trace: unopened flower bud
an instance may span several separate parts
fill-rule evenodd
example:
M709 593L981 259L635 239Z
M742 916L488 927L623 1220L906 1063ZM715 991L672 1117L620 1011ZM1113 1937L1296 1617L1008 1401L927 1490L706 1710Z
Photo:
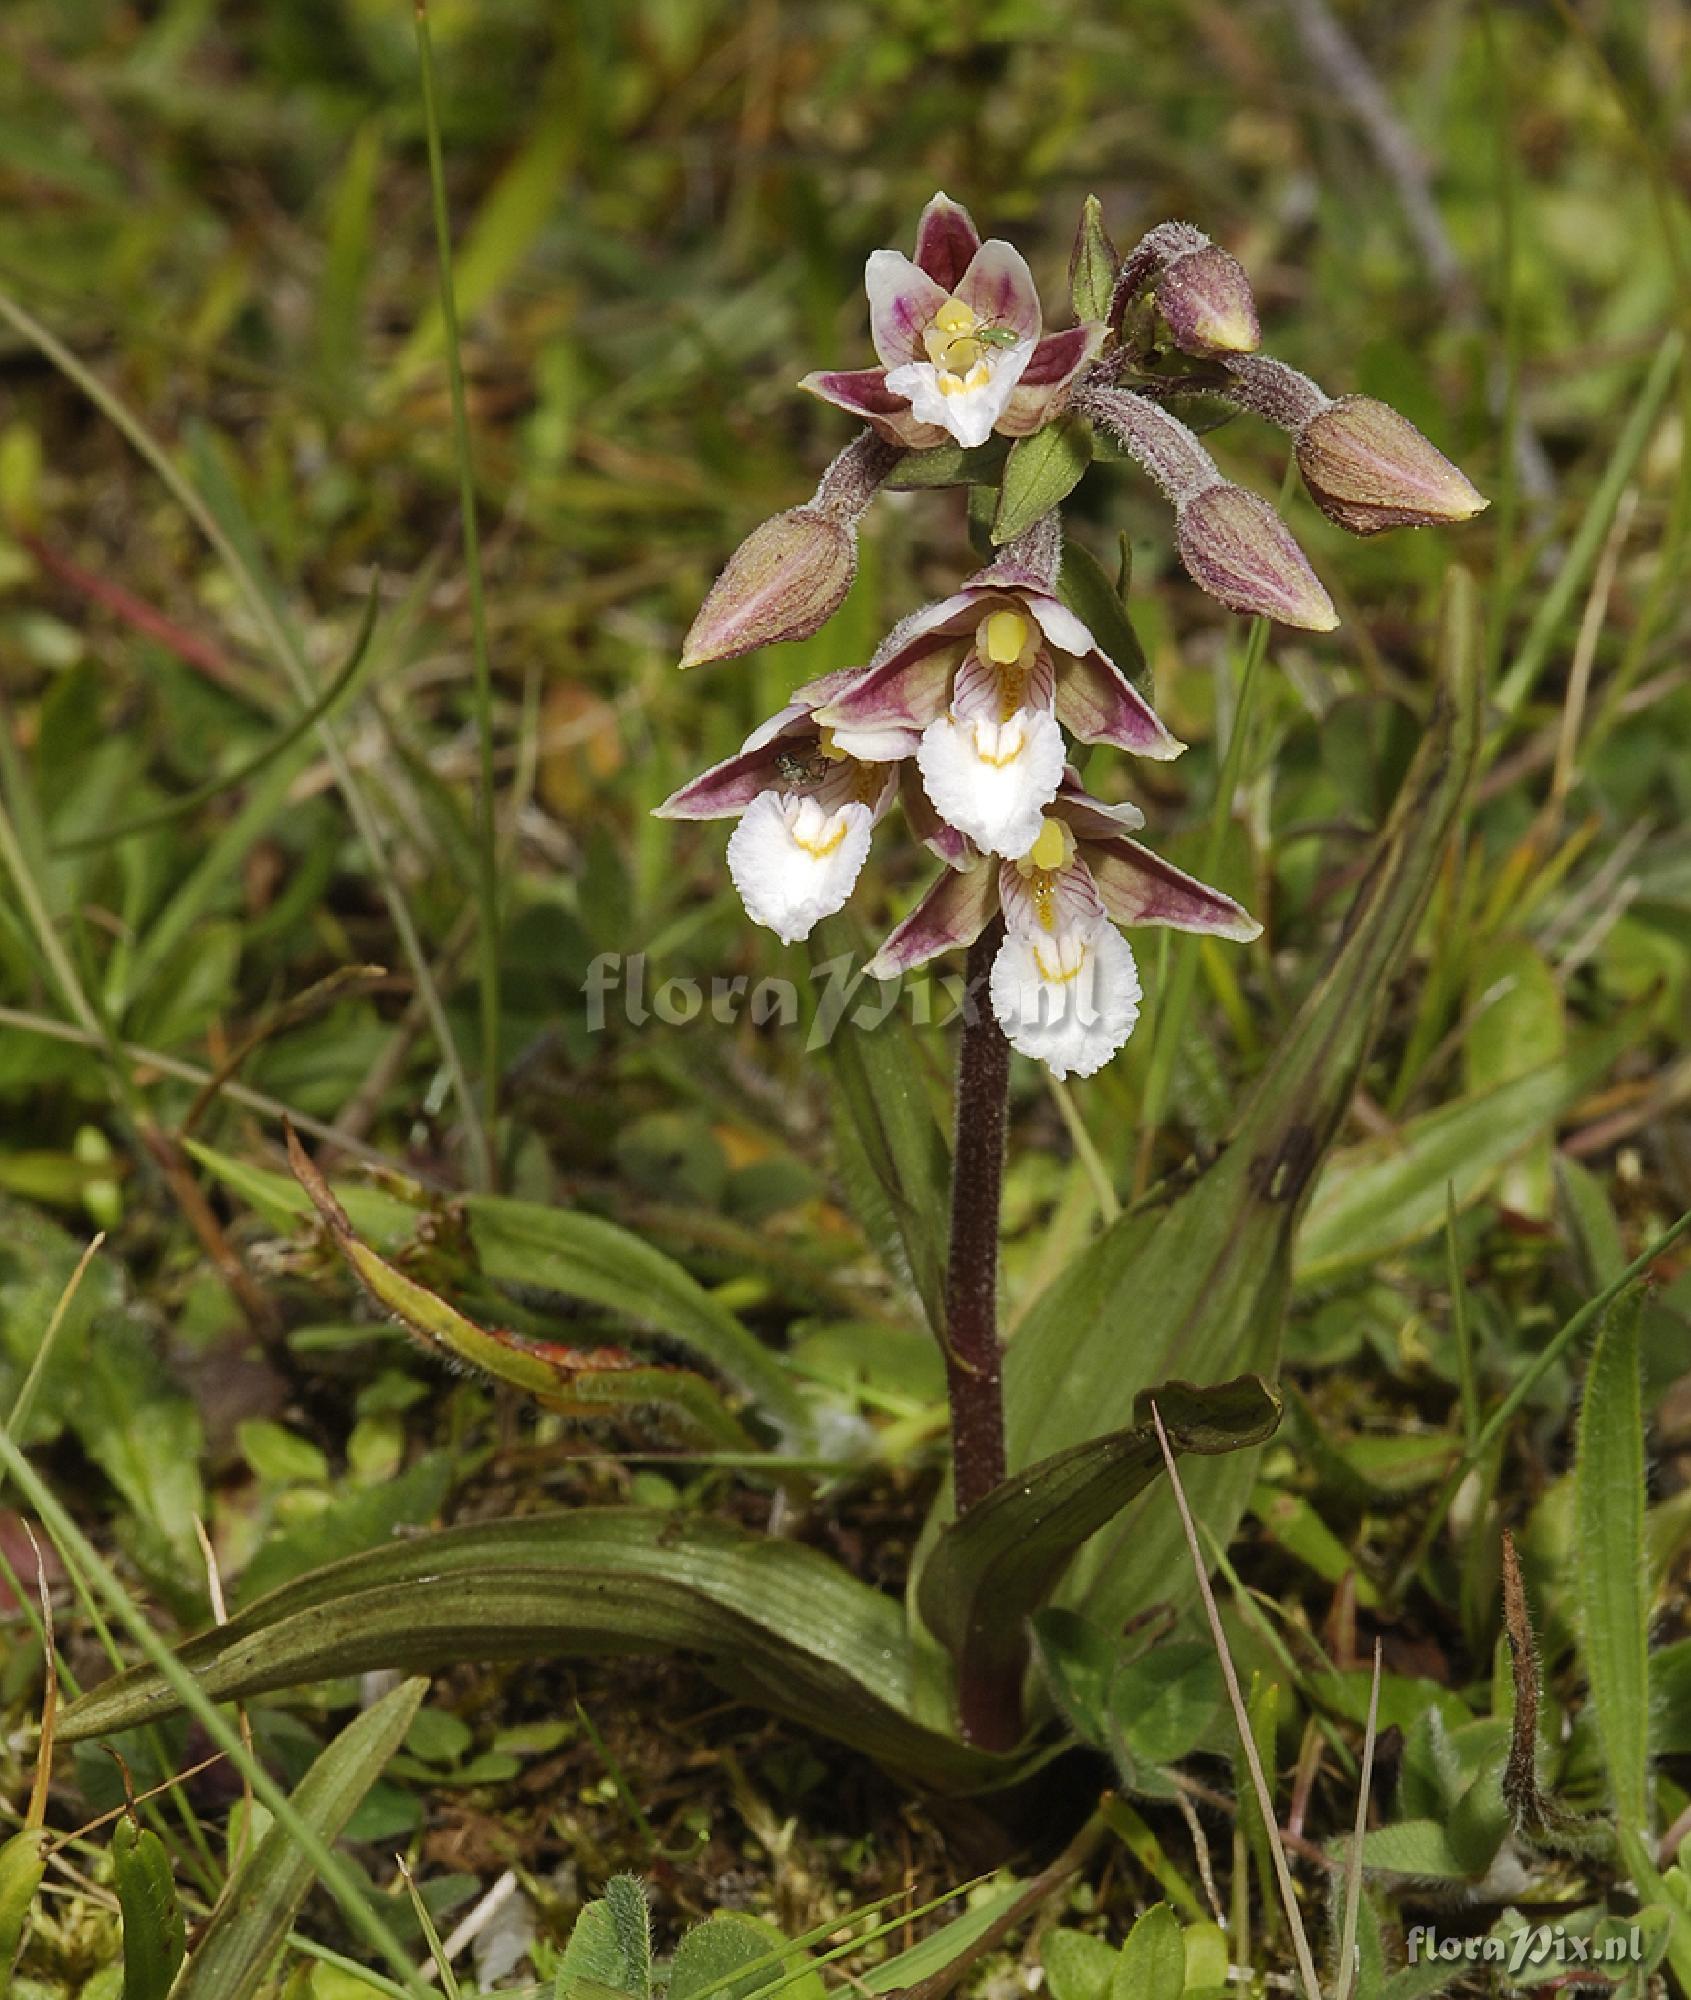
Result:
M1218 244L1206 243L1171 260L1156 284L1156 303L1178 348L1199 356L1253 352L1260 345L1261 334L1254 298L1247 276L1238 261Z
M1318 631L1332 630L1339 621L1328 595L1303 554L1272 508L1260 498L1237 486L1218 481L1182 504L1177 515L1178 547L1186 570L1199 586L1229 608L1242 614L1267 616L1283 624Z
M1358 535L1371 535L1398 526L1421 526L1459 522L1473 517L1490 504L1461 472L1414 425L1387 404L1371 397L1353 394L1328 403L1303 426L1296 439L1296 455L1305 484L1321 510L1336 523Z
M845 600L856 570L856 528L810 505L786 511L762 523L738 548L712 588L687 634L680 663L683 668L737 657L767 645L806 638L816 632Z

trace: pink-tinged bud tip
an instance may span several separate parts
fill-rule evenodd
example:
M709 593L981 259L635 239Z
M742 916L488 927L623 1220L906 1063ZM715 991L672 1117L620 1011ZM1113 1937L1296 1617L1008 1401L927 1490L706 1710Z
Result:
M1232 484L1218 483L1204 489L1181 507L1177 519L1178 552L1190 576L1200 587L1236 613L1265 616L1285 625L1316 631L1330 631L1340 622L1328 595L1304 555L1271 506L1255 495Z
M1157 305L1178 348L1197 355L1252 353L1260 346L1261 332L1254 297L1244 269L1231 254L1212 243L1174 259L1157 284Z
M1299 432L1296 449L1300 470L1311 496L1328 517L1354 534L1369 535L1399 526L1450 524L1471 519L1490 504L1461 471L1400 413L1375 398L1353 394L1336 400L1317 412Z
M737 657L768 645L808 637L821 627L845 599L857 568L855 529L812 507L799 507L764 521L738 548L712 588L687 634L680 663L682 669Z

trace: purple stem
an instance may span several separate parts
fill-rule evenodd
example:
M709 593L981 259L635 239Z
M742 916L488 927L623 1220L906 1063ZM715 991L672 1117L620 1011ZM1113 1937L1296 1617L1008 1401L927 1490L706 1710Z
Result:
M997 1265L1010 1049L993 1013L988 992L991 967L1004 932L998 916L971 945L967 961L964 1024L959 1062L949 1250L945 1297L947 1374L956 1507L961 1517L1005 1481L1007 1466L1002 1389L1002 1355L997 1332ZM1008 1750L1021 1735L1020 1674L984 1673L965 1654L956 1661L959 1719L965 1740L984 1749Z

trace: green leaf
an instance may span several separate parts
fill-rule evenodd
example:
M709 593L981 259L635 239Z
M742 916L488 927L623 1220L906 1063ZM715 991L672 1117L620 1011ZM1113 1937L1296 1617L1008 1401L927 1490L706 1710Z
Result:
M1639 1344L1642 1289L1635 1287L1617 1300L1601 1325L1591 1359L1579 1421L1575 1482L1577 1600L1583 1662L1617 1813L1622 1826L1641 1833L1649 1829L1649 1682L1647 1648L1649 1620L1644 1531L1645 1462Z
M13 1970L33 1904L45 1872L44 1835L40 1830L24 1830L10 1837L0 1848L0 2000L5 2000L11 1989Z
M928 450L907 452L882 483L888 491L925 490L963 485L989 485L995 483L1010 447L1009 439L997 435L981 446L969 448L954 444L941 445Z
M1464 571L1452 570L1446 593L1439 686L1420 743L1330 962L1288 1028L1218 1157L1202 1171L1158 1192L1117 1221L1035 1301L1005 1353L1011 1465L1022 1468L1130 1421L1138 1393L1176 1370L1197 1380L1276 1372L1293 1234L1323 1157L1343 1123L1391 986L1459 816L1478 738L1479 661L1473 585ZM1188 1600L1194 1588L1175 1509L1139 1498L1081 1554L1064 1581L1060 1597L1107 1627L1162 1599ZM1185 1479L1195 1512L1225 1542L1241 1516L1257 1474L1258 1452L1246 1449L1195 1466Z
M857 1160L885 1208L885 1230L875 1230L872 1216L865 1221L894 1270L908 1276L936 1333L944 1324L944 1279L948 1237L949 1149L937 1119L928 1075L910 1021L896 1008L873 1026L863 1026L843 1011L828 1042L827 1055L832 1082L837 1140L845 1161ZM828 918L817 929L814 956L818 967L862 961L860 941L844 918Z
M1220 1453L1265 1440L1279 1423L1280 1403L1260 1377L1246 1376L1209 1390L1173 1381L1139 1397L1134 1426L1071 1447L1017 1474L936 1537L920 1574L916 1595L924 1620L958 1664L959 1676L999 1679L1015 1670L1026 1650L1025 1620L1051 1595L1080 1546L1143 1490L1162 1466L1161 1450L1148 1414L1154 1399L1175 1452Z
M1119 1670L1110 1687L1110 1708L1123 1744L1137 1762L1152 1767L1173 1765L1191 1753L1219 1709L1225 1692L1220 1666L1212 1644L1196 1641L1173 1641L1157 1645Z
M991 533L994 544L1008 543L1060 505L1084 475L1092 457L1092 431L1086 420L1072 411L1045 424L1035 433L1016 439L1007 458Z
M1439 1880L1466 1880L1468 1872L1452 1852L1443 1823L1435 1819L1405 1820L1366 1832L1362 1845L1363 1866L1366 1871Z
M642 1364L618 1349L579 1349L527 1338L499 1328L485 1328L452 1307L444 1298L387 1262L357 1237L345 1212L289 1127L287 1136L291 1163L333 1242L370 1294L427 1348L437 1349L527 1392L547 1407L578 1416L601 1414L606 1408L656 1405L683 1419L687 1427L714 1445L742 1451L757 1448L708 1381L689 1370Z
M627 2000L644 2000L651 1987L651 1951L648 1912L640 1882L631 1876L617 1876L606 1883L606 1897L589 1902L579 1913L559 1965L555 1989L558 2000L587 2000L587 1996L607 1994L627 1996ZM634 1911L631 1898L639 1899L639 1912Z
M1062 602L1082 620L1105 653L1129 678L1137 690L1149 700L1154 698L1154 679L1148 658L1133 627L1124 598L1126 586L1126 544L1124 536L1124 582L1121 588L1112 583L1097 559L1083 544L1065 537L1057 591Z
M175 1887L170 1856L159 1836L125 1813L114 1826L111 1843L114 1882L121 1910L124 1963L123 2000L165 2000L185 1953L185 1920Z
M454 1457L447 1451L428 1452L404 1471L378 1485L344 1492L306 1519L289 1525L264 1543L238 1579L233 1601L243 1604L313 1568L388 1541L398 1528L428 1525L439 1512L451 1483Z
M786 1940L775 1926L748 1914L721 1911L685 1935L673 1958L666 2000L748 2000L777 1986L788 2000L824 2000L825 1990L820 1974L809 1967L808 1955L795 1947L771 1964L771 1953L780 1951Z
M1510 1159L1553 1130L1557 1119L1609 1069L1617 1053L1636 1037L1630 1024L1584 1040L1576 1050L1476 1096L1468 1097L1406 1122L1400 1129L1335 1152L1320 1178L1297 1241L1295 1271L1299 1284L1320 1284L1345 1271L1362 1267L1443 1227L1449 1189L1460 1208L1481 1197Z
M1102 206L1097 196L1087 195L1070 262L1069 281L1072 308L1077 322L1098 321L1106 318L1120 262L1119 256L1104 224Z
M681 1266L633 1233L595 1216L497 1197L469 1197L463 1204L479 1266L487 1278L587 1300L662 1334L707 1362L745 1391L792 1439L810 1437L808 1409L779 1359ZM392 1297L383 1304L442 1311L471 1349L461 1355L497 1373L495 1359L524 1370L523 1386L557 1376L533 1351L546 1348L478 1327L399 1272ZM314 1204L302 1184L188 1142L195 1160L277 1222L312 1215ZM329 1192L355 1234L384 1247L402 1245L420 1224L420 1211L387 1192L354 1182L336 1184ZM588 1396L613 1401L617 1392L602 1383L588 1386ZM660 1385L647 1382L643 1401ZM709 1423L701 1398L696 1414Z
M424 1672L471 1660L697 1653L722 1685L792 1719L817 1727L924 1782L947 1786L1002 1781L1016 1763L972 1751L915 1719L912 1652L901 1608L816 1550L666 1509L580 1509L568 1513L458 1527L367 1551L282 1586L180 1649L179 1657L209 1695L221 1700L382 1667ZM145 1666L117 1676L80 1698L61 1715L59 1735L72 1741L175 1713L178 1698L156 1670Z
M1157 1903L1143 1913L1125 1940L1113 1978L1110 2000L1179 2000L1186 1986L1186 1947L1182 1927L1168 1903Z
M1105 1941L1091 1934L1062 1927L1048 1932L1040 1945L1041 1959L1052 2000L1107 2000L1119 1953Z
M172 2000L245 2000L256 1991L315 1879L311 1862L294 1844L285 1827L275 1826L265 1835L233 1880L193 1952ZM402 1741L426 1690L426 1681L414 1678L401 1685L348 1725L315 1760L291 1797L297 1811L326 1841L335 1839Z
M198 1565L194 1518L206 1510L199 1465L203 1447L202 1427L194 1404L175 1387L146 1333L132 1319L105 1323L100 1337L89 1344L70 1402L71 1421L89 1454L118 1488L140 1527L150 1561Z

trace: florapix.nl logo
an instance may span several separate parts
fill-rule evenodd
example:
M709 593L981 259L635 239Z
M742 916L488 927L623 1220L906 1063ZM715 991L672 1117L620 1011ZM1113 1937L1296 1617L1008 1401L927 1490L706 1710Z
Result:
M1590 1933L1573 1932L1560 1924L1520 1924L1481 1936L1440 1934L1433 1926L1414 1925L1407 1935L1407 1956L1410 1966L1444 1963L1455 1973L1464 1968L1502 1967L1504 1983L1538 1984L1543 1973L1553 1970L1566 1976L1558 1982L1562 1990L1600 1990L1619 1984L1627 1974L1647 1964L1652 1956L1643 1924L1609 1922Z

